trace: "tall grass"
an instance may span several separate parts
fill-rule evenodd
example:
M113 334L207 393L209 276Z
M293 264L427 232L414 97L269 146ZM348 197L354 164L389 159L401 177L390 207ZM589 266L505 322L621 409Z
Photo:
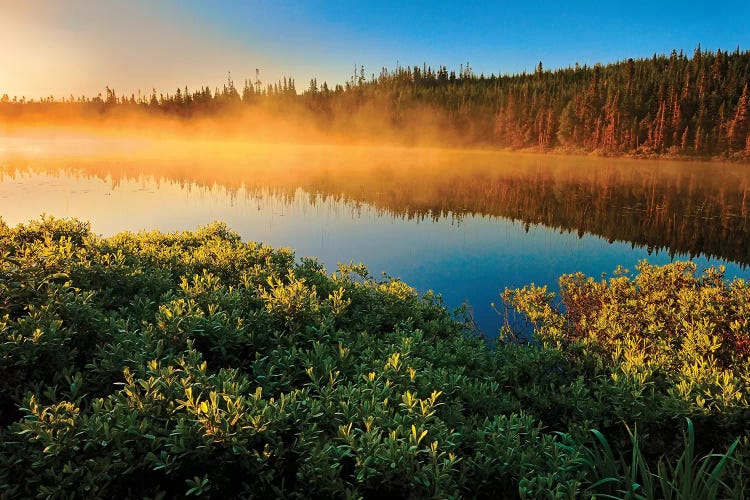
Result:
M591 431L595 439L593 445L585 447L577 461L589 474L592 482L583 494L592 498L623 499L643 500L661 498L667 500L711 500L719 498L745 498L742 485L735 482L731 486L725 482L729 464L733 463L740 467L746 467L733 457L740 441L736 439L724 453L711 453L704 456L696 456L694 423L687 417L687 428L684 434L684 449L675 462L671 462L663 456L659 459L654 472L642 452L637 428L631 431L628 427L632 447L629 459L622 453L615 454L605 436L598 430ZM568 446L561 442L558 446Z

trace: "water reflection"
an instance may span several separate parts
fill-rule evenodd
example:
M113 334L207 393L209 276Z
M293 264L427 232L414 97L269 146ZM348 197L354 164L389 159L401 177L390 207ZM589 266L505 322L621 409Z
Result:
M750 177L743 167L730 165L557 157L478 152L275 145L249 146L241 144L116 142L109 147L98 142L94 151L74 140L51 145L35 142L33 151L18 147L0 156L0 215L10 224L36 217L42 212L91 219L96 231L108 234L127 229L186 229L218 219L225 220L246 238L295 248L299 255L317 255L327 264L351 260L367 262L373 273L385 272L402 277L422 290L433 288L443 293L450 305L469 300L482 329L493 332L500 321L488 305L502 288L532 282L554 284L558 274L580 270L595 275L612 270L618 263L628 266L649 255L652 262L667 262L674 256L698 256L698 262L730 263L727 274L744 276L750 256L747 190Z

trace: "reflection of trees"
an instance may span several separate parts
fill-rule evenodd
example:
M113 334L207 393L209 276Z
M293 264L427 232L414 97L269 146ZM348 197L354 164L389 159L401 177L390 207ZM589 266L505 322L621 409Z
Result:
M525 224L540 224L580 234L591 233L613 241L624 241L653 250L666 249L670 254L683 253L693 256L703 254L746 264L750 263L750 220L748 216L750 178L726 173L717 176L694 169L677 175L649 173L645 175L618 169L601 174L560 176L541 172L454 177L431 184L407 185L403 182L394 183L392 189L384 189L362 200L409 217L442 217L448 214L460 215L466 213L499 216L521 221ZM425 196L424 189L430 189L434 196ZM413 203L424 199L426 203Z
M673 163L649 163L580 158L543 158L539 156L419 152L406 150L383 151L318 149L301 151L292 149L281 152L262 151L249 160L247 154L224 157L209 161L197 161L188 154L178 158L104 162L100 160L35 164L33 171L59 172L61 165L76 176L93 176L117 185L121 179L153 178L157 182L170 181L185 187L222 188L235 195L258 196L268 192L291 201L298 187L309 193L309 201L312 205L333 200L368 204L392 216L413 219L460 218L467 214L498 216L520 221L526 225L539 224L565 231L594 234L612 241L629 241L635 246L693 255L703 254L745 264L750 264L750 175L739 166ZM4 167L6 173L29 168L27 163Z

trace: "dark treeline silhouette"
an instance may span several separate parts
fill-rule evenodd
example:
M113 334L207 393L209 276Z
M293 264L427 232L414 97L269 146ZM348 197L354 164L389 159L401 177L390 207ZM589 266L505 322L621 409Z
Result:
M315 79L299 94L293 78L284 78L275 84L263 85L258 78L245 80L240 89L230 76L222 88L178 89L172 94L142 93L119 96L110 88L94 98L70 96L59 101L52 97L36 100L1 97L0 114L19 115L29 108L41 111L68 106L102 114L114 108L130 108L183 117L215 113L239 107L265 106L294 115L300 111L325 132L350 131L353 116L372 121L370 132L386 127L396 133L414 134L414 130L430 123L438 133L431 135L442 144L450 137L453 144L548 150L592 151L615 155L750 158L750 51L702 51L699 46L690 58L680 52L602 65L570 67L553 71L545 70L540 62L535 72L508 76L476 75L468 63L457 72L442 66L436 70L426 65L383 70L366 79L364 66L356 69L349 82L332 87Z

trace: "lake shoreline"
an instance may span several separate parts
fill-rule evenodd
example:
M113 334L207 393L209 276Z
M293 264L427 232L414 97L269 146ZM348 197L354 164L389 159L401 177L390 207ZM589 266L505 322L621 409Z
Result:
M722 164L750 164L750 157L736 157L714 156L709 157L673 154L665 153L661 154L655 153L650 154L634 152L620 153L601 150L589 150L574 148L557 147L549 149L536 147L528 148L489 147L478 149L496 152L519 154L528 154L558 157L582 157L593 158L624 159L644 161L664 161L687 162Z
M0 117L0 139L7 137L43 137L47 134L71 138L78 137L128 140L137 139L146 141L185 140L212 143L218 141L234 144L245 144L260 147L283 146L316 147L340 147L358 149L376 149L418 151L472 152L569 157L620 159L644 161L664 161L750 165L750 156L742 152L731 155L698 156L673 153L662 153L638 151L619 152L600 149L590 150L582 148L558 146L547 148L536 146L522 148L489 143L450 141L435 143L427 141L392 138L381 141L373 141L368 138L319 132L306 137L289 137L269 135L248 135L240 129L228 129L220 136L215 134L216 117L201 117L177 119L166 116L151 116L148 121L137 126L127 121L119 121L119 114L84 117L74 117L64 122L57 120L41 119L45 116L33 117L27 122Z

